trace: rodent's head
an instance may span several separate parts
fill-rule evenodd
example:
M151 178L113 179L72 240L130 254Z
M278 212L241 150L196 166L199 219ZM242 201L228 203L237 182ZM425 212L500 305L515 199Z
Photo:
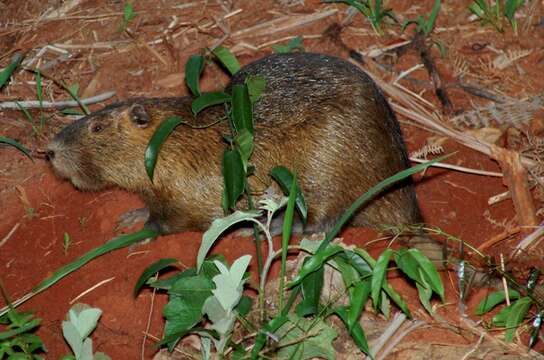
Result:
M83 190L98 190L113 185L117 185L128 188L139 185L145 177L144 164L144 153L148 142L156 126L152 126L152 117L148 113L143 105L135 101L125 103L115 104L107 107L102 110L82 118L67 126L48 144L46 155L51 163L56 174L71 181L76 188Z

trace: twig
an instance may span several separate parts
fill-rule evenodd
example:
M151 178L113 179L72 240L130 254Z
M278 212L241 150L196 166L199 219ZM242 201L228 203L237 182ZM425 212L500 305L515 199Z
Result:
M20 223L15 224L5 237L1 240L0 241L0 247L2 247L9 239L15 232L18 228L20 225Z
M80 298L93 291L97 288L115 279L115 277L112 277L101 281L93 286L84 291L71 300L69 303L71 305L73 304L80 299Z
M410 322L411 323L399 332L401 333L397 333L387 345L387 346L379 357L376 357L376 360L381 360L385 359L397 344L407 335L419 327L426 323L420 320L419 320L415 320Z
M150 308L147 321L146 328L142 342L141 351L141 359L144 360L145 358L145 346L150 329L151 325L152 316L154 308L154 302L156 294L157 288L153 288L153 292L152 292Z
M24 101L18 102L20 106L27 109L30 108L57 108L74 107L79 105L76 101L72 100L63 101L55 102L43 101L40 105L40 101ZM80 100L82 104L86 105L100 102L108 99L114 96L117 93L114 91L110 91L91 97ZM18 109L17 102L0 102L0 109Z
M473 169L464 167L451 164L447 164L438 162L431 165L433 167L444 168L472 174L487 176L496 177L503 177L502 173ZM420 163L424 163L429 160L410 157L409 159L414 162Z
M544 223L541 223L539 227L537 229L527 236L521 241L519 243L514 250L513 254L513 258L514 257L523 252L529 247L532 243L543 235L544 235Z

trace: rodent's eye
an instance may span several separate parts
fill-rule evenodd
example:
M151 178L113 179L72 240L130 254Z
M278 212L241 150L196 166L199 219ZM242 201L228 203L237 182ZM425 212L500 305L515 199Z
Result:
M102 131L103 130L103 126L100 124L93 124L91 127L91 132L94 133L98 133Z

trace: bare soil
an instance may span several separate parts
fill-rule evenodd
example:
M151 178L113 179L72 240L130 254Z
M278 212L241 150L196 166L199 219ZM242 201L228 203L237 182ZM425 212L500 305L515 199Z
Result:
M128 25L133 37L119 32L124 2L116 0L50 1L20 1L0 1L0 67L5 67L14 53L22 51L37 62L28 67L47 64L62 54L49 50L37 58L37 53L48 45L63 49L69 56L48 67L47 75L69 85L77 83L83 98L114 90L116 96L89 108L96 110L111 102L135 96L180 96L189 93L183 82L183 68L188 57L220 42L234 51L243 64L271 53L270 42L285 43L293 36L303 35L305 50L347 57L346 47L360 51L388 46L412 38L412 28L401 35L397 27L389 26L382 38L374 34L367 20L358 14L344 28L337 40L323 34L329 26L345 21L347 7L311 1L208 1L138 0L134 5L138 16ZM54 271L117 235L114 231L118 215L143 205L136 196L116 189L95 193L79 192L69 183L55 177L42 157L38 156L33 162L11 147L0 147L0 279L12 300L21 297ZM166 257L176 258L186 266L194 265L201 237L201 233L183 233L164 237L131 250L124 249L102 256L22 305L21 309L34 311L44 321L38 332L48 349L46 358L55 359L70 352L62 336L61 323L73 300L88 289L100 284L76 300L101 308L104 312L93 338L95 349L106 353L113 359L153 358L157 350L152 337L142 346L145 331L159 339L165 322L160 313L167 297L145 290L135 299L132 290L142 270L155 260ZM446 46L449 52L442 58L436 46L430 51L443 81L449 84L459 81L458 63L466 64L465 79L485 90L518 99L542 93L544 80L544 13L542 3L519 14L520 34L516 36L508 25L504 34L469 19L468 1L445 1L432 38ZM515 209L510 198L489 206L488 199L507 190L501 178L441 169L431 169L416 176L418 198L427 224L454 235L477 247L515 227L517 223ZM435 358L460 359L474 348L479 350L465 358L520 358L528 338L525 331L512 347L500 345L501 332L488 332L480 344L479 337L487 330L470 331L458 311L458 300L454 273L442 274L447 286L447 302L439 306L435 319L419 311L416 316L427 323L407 336L388 358ZM36 136L20 111L0 110L0 135L18 140L37 154L57 131L72 120L55 111L30 111L36 121L43 115L44 125ZM499 165L487 156L445 138L441 143L446 153L457 151L450 163L473 169L501 172ZM544 132L543 113L541 108L520 131L510 126L499 126L498 145L517 150L526 130L536 139ZM0 101L36 100L34 74L20 70L0 94ZM427 72L421 68L409 74L410 79L399 82L441 109ZM379 235L367 229L347 229L342 234L345 242L367 248L375 255L385 248L386 242L373 242ZM214 250L231 260L255 250L251 239L226 236ZM402 20L430 12L432 1L392 0L387 3ZM532 266L544 268L544 249L541 245L508 264L522 280ZM409 150L415 152L437 136L421 129L399 115ZM391 72L379 75L392 82L398 75L422 62L414 51L386 59ZM447 89L456 114L491 102L472 95L456 86ZM203 77L203 90L221 89L229 80L219 67L208 66ZM508 255L523 236L518 232L505 237L484 251L491 256ZM531 51L501 71L489 66L499 51L522 51ZM393 284L408 301L412 309L420 308L415 290L401 279L394 279ZM68 99L67 93L46 78L44 100L58 101ZM468 302L469 315L488 289L472 290ZM77 4L59 18L50 11L71 3ZM542 192L538 187L532 192L538 210L541 206ZM69 234L71 245L65 250L63 243L64 234ZM544 342L540 341L534 350L544 352Z

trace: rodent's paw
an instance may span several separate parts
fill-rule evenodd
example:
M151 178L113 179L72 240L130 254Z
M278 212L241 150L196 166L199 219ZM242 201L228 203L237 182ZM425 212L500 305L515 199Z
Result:
M118 218L117 223L114 229L115 232L119 232L127 229L132 227L138 223L142 222L146 222L149 218L149 209L146 207L141 208L128 211L123 214Z

